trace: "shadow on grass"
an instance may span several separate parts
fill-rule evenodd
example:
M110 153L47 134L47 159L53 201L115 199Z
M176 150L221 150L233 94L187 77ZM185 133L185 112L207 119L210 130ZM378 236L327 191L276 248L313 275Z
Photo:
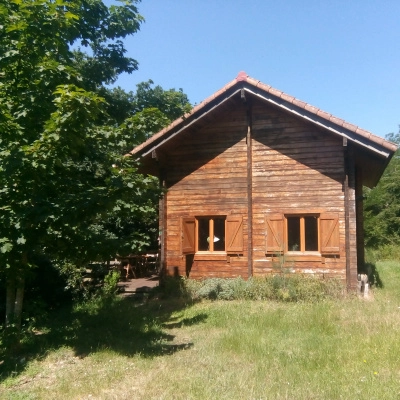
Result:
M368 274L369 284L378 288L383 288L384 284L380 277L380 275L376 265L376 263L375 263L370 262L365 264L366 270L365 272Z
M168 329L180 328L186 326L191 326L199 323L204 322L208 315L203 313L191 318L185 318L179 321L175 322L170 322L164 323L164 327Z
M50 316L48 323L41 328L42 334L32 334L23 342L18 355L14 354L4 357L0 366L1 370L0 381L11 375L17 375L24 370L28 362L34 359L39 360L45 357L50 351L63 347L71 347L74 351L76 356L84 358L88 354L107 349L129 357L139 354L143 357L150 357L168 355L191 347L194 343L174 343L175 336L165 330L173 328L178 328L203 322L208 318L206 314L180 320L174 313L191 306L180 299L165 299L161 300L156 296L157 288L150 295L150 300L143 302L130 298L119 298L114 301L100 302L75 309L63 309Z

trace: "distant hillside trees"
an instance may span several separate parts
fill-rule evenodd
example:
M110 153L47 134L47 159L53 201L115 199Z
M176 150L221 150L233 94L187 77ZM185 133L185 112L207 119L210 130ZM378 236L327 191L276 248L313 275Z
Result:
M400 246L400 150L397 150L376 187L372 189L366 189L365 195L364 210L365 243L367 247L377 248L384 245L391 245ZM387 135L386 139L400 145L400 132L396 134L392 133Z

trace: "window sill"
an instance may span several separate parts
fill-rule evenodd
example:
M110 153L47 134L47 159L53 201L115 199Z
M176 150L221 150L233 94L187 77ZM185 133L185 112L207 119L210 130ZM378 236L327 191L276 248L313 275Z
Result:
M304 261L308 261L313 262L311 261L316 261L318 262L322 260L322 255L318 252L301 252L289 251L291 252L286 252L283 256L283 257L286 261L299 260Z
M226 260L227 256L227 252L196 252L194 256L194 260L197 261L214 261Z

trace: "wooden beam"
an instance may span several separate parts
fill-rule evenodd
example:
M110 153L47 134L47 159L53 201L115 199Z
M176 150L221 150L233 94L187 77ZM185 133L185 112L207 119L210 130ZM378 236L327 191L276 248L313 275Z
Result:
M348 291L356 289L357 281L357 269L358 265L357 256L357 225L356 221L355 174L355 168L352 147L351 143L348 145L347 139L343 139L345 176L344 179L345 223L345 231L346 267L346 283Z
M364 201L363 192L362 177L361 173L358 169L356 172L356 213L357 235L357 254L358 272L365 272L365 259L364 236L364 230L363 199Z
M349 159L348 153L347 138L343 138L344 163L344 169L345 173L344 180L344 190L345 224L345 240L346 262L346 283L347 289L350 289L350 281L351 277L350 272L350 233L349 210L349 162L348 157Z
M164 193L159 202L159 235L160 257L160 269L159 267L160 274L160 278L164 277L166 273L166 236L167 238L166 232L167 220L166 222L167 214L166 209L167 203L166 199L167 193L166 189L165 172L161 170L160 186L164 189Z
M248 223L248 277L252 277L253 273L253 231L252 227L253 223L253 207L252 200L253 196L252 189L253 184L252 181L252 171L253 167L252 158L252 109L251 104L247 101L247 133L246 137L247 147L247 185Z

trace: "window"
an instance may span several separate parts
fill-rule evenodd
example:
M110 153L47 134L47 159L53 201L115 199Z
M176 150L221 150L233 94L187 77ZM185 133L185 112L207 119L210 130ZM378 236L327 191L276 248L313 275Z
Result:
M182 254L192 254L200 252L207 252L205 253L215 252L231 254L243 254L243 218L239 215L220 216L209 216L187 217L181 218L181 248Z
M318 251L318 216L314 215L306 215L302 216L286 216L287 228L287 251L299 251L303 252L308 251Z
M198 251L208 251L212 252L217 251L225 251L225 217L219 217L205 217L197 218L197 239Z
M339 219L337 214L318 214L314 213L294 214L271 213L266 215L266 254L281 254L285 252L296 252L300 253L309 252L318 252L324 255L340 255Z

